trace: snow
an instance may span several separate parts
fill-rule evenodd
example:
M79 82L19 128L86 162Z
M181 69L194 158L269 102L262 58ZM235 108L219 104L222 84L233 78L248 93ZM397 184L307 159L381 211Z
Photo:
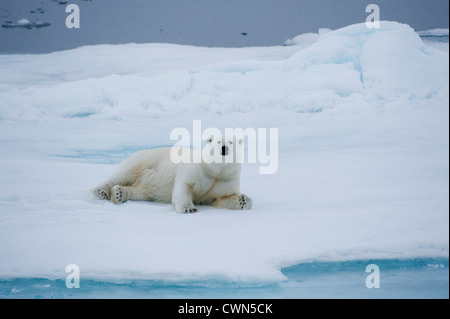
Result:
M449 29L437 28L438 29L434 29L422 31L417 32L420 36L431 37L448 37L449 35Z
M45 23L39 20L40 21L35 22L31 22L27 19L23 18L25 19L21 19L14 23L15 22L8 21L0 26L4 28L25 28L29 29L36 28L47 27L51 25L49 23Z
M287 279L279 269L303 262L356 260L382 258L448 257L449 220L448 193L449 160L448 153L449 53L429 46L407 25L382 20L381 29L367 29L363 23L341 29L297 36L281 47L211 48L164 44L98 45L40 55L0 55L0 175L0 278L65 278L67 264L79 264L81 278L112 281L139 279L177 282L212 279L247 284L278 282ZM232 211L201 207L197 214L176 214L168 203L128 202L119 206L90 198L89 191L112 173L123 158L140 149L175 144L169 138L172 129L183 126L191 131L195 119L202 121L202 128L279 128L279 166L275 175L259 175L259 164L244 164L241 183L241 190L253 199L252 211Z
M30 24L30 21L26 19L22 19L18 21L17 24L23 25L27 25Z

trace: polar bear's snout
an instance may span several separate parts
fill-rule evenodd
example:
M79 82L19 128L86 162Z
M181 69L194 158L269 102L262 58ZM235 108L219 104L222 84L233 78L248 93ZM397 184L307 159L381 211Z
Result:
M221 155L224 156L228 155L229 154L229 150L228 146L222 146L221 151Z

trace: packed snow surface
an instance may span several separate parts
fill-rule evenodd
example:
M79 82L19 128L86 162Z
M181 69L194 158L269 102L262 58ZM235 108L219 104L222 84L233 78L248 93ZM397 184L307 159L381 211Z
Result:
M286 279L279 269L302 262L356 260L374 258L448 257L449 225L449 52L426 45L408 25L383 21L380 29L369 29L363 24L296 37L280 47L210 48L163 44L98 45L41 55L0 55L0 177L0 278L34 277L54 279L65 278L67 264L78 264L82 278L115 281L137 279L170 281L219 280L248 284L276 282ZM170 204L147 202L129 202L119 205L90 198L89 191L113 173L120 161L137 150L175 144L169 137L173 128L182 127L192 131L193 120L201 120L202 128L278 128L278 171L271 175L259 175L260 163L243 165L241 191L253 199L254 207L249 211L233 211L202 207L197 214L176 214Z

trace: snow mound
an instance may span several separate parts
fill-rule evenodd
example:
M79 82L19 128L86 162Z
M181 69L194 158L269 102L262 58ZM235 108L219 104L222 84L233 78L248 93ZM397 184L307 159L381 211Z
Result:
M130 118L156 118L186 114L252 112L275 109L279 112L315 112L338 107L345 101L362 99L369 102L385 101L395 97L424 99L437 94L448 81L448 72L442 72L445 55L427 49L417 34L408 26L392 22L384 22L381 29L367 29L363 23L320 35L304 35L294 41L312 44L293 52L293 47L281 48L268 59L264 56L268 49L254 50L253 54L248 54L249 49L210 49L157 44L84 47L74 50L38 56L1 56L0 62L4 71L0 76L0 115L1 119L90 117L107 119ZM257 53L263 53L262 60Z

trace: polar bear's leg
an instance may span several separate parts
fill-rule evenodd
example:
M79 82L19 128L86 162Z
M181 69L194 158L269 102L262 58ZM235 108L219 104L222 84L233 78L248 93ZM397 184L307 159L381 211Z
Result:
M175 183L172 196L172 203L175 207L176 212L181 213L190 213L197 212L197 208L195 206L192 201L191 188L188 184L182 183Z
M131 185L142 175L143 169L139 166L134 166L125 161L119 168L112 177L96 188L92 191L95 197L105 200L110 200L117 203L117 194L112 194L112 188L117 185ZM146 171L151 171L150 169Z
M111 201L116 204L119 204L124 202L128 200L151 200L151 199L147 194L143 188L138 186L136 187L132 187L117 185L116 185L111 188Z
M234 194L236 195L227 196L216 199L216 201L211 205L214 207L219 208L223 208L237 210L247 210L252 208L252 202L251 198L250 198L244 194L238 194L240 195Z
M130 182L127 179L127 178L126 174L122 173L121 174L117 174L100 185L93 190L93 194L99 199L106 200L113 200L112 195L112 188L116 185L126 185Z

